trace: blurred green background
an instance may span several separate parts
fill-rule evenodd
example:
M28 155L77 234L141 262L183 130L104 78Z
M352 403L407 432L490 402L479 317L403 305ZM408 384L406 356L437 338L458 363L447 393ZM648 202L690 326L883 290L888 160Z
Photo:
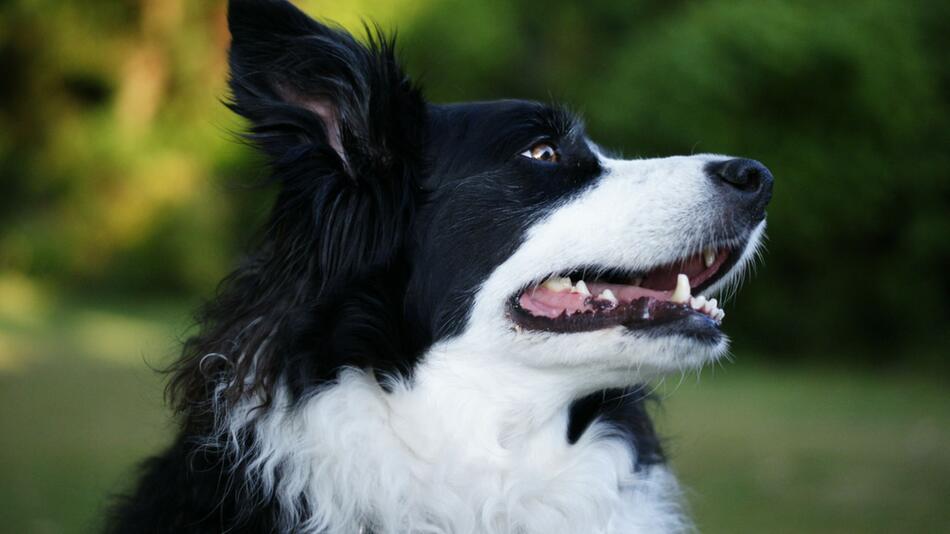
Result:
M583 114L594 139L631 157L716 151L756 158L769 165L777 179L766 262L730 308L726 326L735 339L733 362L659 385L664 405L657 415L698 525L707 532L939 532L950 526L950 391L947 386L950 304L950 3L943 1L566 1L313 0L297 2L311 13L356 29L364 17L399 30L404 61L435 101L516 97L563 101ZM227 35L224 1L156 0L8 0L0 3L0 495L0 531L49 533L94 531L108 495L128 486L133 463L169 440L173 424L161 401L162 377L152 370L168 363L191 327L189 312L226 272L265 213L270 192L251 187L261 176L259 161L232 137L243 125L224 109Z

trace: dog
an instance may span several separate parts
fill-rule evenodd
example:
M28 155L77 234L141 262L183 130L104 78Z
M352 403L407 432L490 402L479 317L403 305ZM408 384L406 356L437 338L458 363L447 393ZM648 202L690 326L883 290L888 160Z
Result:
M656 159L618 160L588 138L580 119L562 107L521 100L432 104L398 66L392 39L369 27L365 41L312 19L285 0L230 0L230 107L249 122L247 139L265 155L278 193L258 245L223 282L216 297L200 311L201 331L187 342L168 387L182 427L169 449L145 463L137 486L114 507L106 532L243 533L612 533L679 532L692 528L646 407L648 382L666 373L698 368L725 355L728 341L721 328L724 313L714 297L735 288L762 240L773 181L770 170L754 160L706 154Z

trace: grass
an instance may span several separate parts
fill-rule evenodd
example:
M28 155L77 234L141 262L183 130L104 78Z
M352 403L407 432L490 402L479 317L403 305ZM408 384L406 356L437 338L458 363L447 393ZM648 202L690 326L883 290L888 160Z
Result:
M681 387L667 399L659 418L661 428L668 438L673 464L687 487L689 500L700 529L705 532L835 533L938 532L950 525L950 512L945 504L950 496L950 406L945 386L926 377L876 375L821 368L755 368L741 363L706 374L700 384Z
M950 398L937 377L882 374L820 367L772 368L753 365L741 356L736 363L704 372L701 382L689 377L680 384L664 384L659 391L664 400L657 417L675 467L683 483L692 513L702 532L942 532L950 520ZM186 327L186 310L180 303L58 302L20 291L23 306L0 306L0 503L0 533L63 533L95 531L109 496L130 484L135 461L169 441L174 428L161 404L162 379L145 364L160 365ZM14 315L9 309L32 311Z

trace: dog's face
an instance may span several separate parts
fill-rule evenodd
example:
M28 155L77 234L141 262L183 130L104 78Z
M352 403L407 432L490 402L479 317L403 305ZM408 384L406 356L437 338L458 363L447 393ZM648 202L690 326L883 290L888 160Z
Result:
M400 70L390 43L376 33L365 46L346 33L320 25L283 0L230 0L232 108L251 121L250 138L268 157L281 188L264 245L250 263L232 276L231 289L209 316L213 328L195 343L195 361L239 337L246 353L294 360L300 371L272 363L273 374L331 376L342 366L409 369L433 346L463 339L468 347L534 369L601 371L623 382L642 379L642 373L696 365L722 354L727 346L717 302L705 299L737 279L760 241L773 178L758 162L713 155L633 160L615 160L588 138L579 119L559 107L516 100L448 105L429 104ZM248 375L263 376L259 365L242 362Z
M464 334L487 348L534 366L660 371L700 364L725 352L726 339L720 328L724 312L705 298L734 281L757 248L764 226L764 210L771 194L771 174L758 162L713 155L620 161L606 156L586 135L579 120L564 110L531 102L501 101L430 107L426 156L428 164L422 185L425 195L413 222L413 274L409 300L423 303L433 330L445 336Z

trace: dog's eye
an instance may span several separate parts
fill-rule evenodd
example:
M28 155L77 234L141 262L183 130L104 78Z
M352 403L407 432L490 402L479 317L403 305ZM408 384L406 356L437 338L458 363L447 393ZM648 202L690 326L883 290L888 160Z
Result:
M521 156L541 161L557 163L559 159L559 154L556 148L551 144L546 142L542 142L535 145L529 149L521 153Z

